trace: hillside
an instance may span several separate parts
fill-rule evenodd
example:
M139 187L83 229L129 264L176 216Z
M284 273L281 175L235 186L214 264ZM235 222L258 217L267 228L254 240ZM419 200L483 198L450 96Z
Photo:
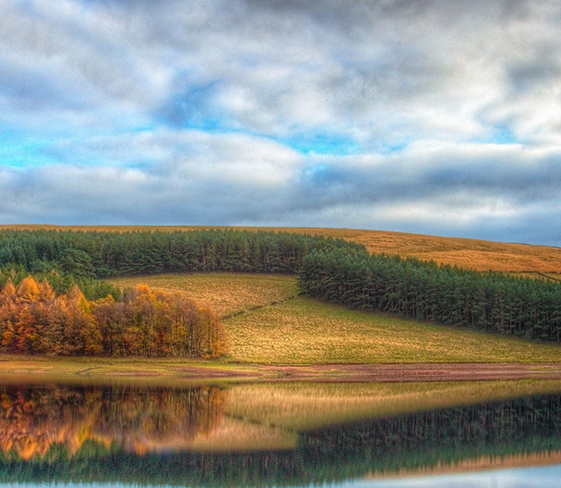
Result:
M154 289L183 292L200 303L213 305L222 317L229 344L229 360L244 363L297 365L306 364L430 363L495 363L499 362L532 363L553 363L561 361L561 349L560 345L532 342L514 338L403 319L398 316L349 310L344 307L323 303L306 297L296 296L296 278L282 275L236 274L213 273L209 274L167 275L113 279L112 283L121 287L132 287L144 282Z
M273 231L284 231L296 233L306 233L345 239L363 244L370 252L392 254L414 257L481 271L496 271L527 274L545 274L554 279L561 277L561 248L533 245L494 242L463 238L453 238L382 231L318 228L293 228L237 227L235 229ZM0 226L0 229L36 229L41 228L88 231L93 230L118 232L156 230L164 232L198 229L208 229L213 227L167 226L68 226L14 225L12 226Z
M452 264L462 264L452 256L469 256L467 268L502 269L515 273L552 274L554 280L560 249L393 233L337 229L270 229L254 228L245 233L215 232L196 232L182 235L150 234L151 230L170 231L202 228L144 227L62 227L58 229L110 231L103 239L127 243L103 247L108 255L93 257L107 266L107 275L138 276L115 279L113 283L124 289L145 282L154 289L182 292L202 304L212 306L223 319L229 340L230 361L274 365L320 364L429 363L508 363L555 363L560 361L559 345L533 342L474 331L480 316L487 320L486 309L466 308L470 303L479 306L481 301L471 288L461 287L461 318L468 317L468 323L433 319L453 326L447 327L419 321L421 317L431 321L430 315L409 314L405 310L402 315L353 311L337 305L331 305L297 295L295 272L304 269L301 261L304 251L319 246L350 247L341 238L366 245L372 251L444 260L447 255ZM543 325L558 324L550 320L551 296L542 291L558 285L528 281L524 285L539 289L546 307L535 311L541 322L529 322L532 335L514 323L521 336L545 339ZM92 242L101 248L99 242L87 234L53 233L46 237L47 244L56 238L71 239L84 249ZM330 243L317 238L260 232L256 230L287 231L339 238ZM81 263L68 256L56 255L64 269ZM34 253L34 265L49 263L49 257ZM341 277L334 282L338 291L354 299L341 285ZM390 299L390 308L378 309L386 313L400 310ZM153 243L169 242L182 243L170 249ZM212 238L202 244L193 240L202 235ZM385 274L381 268L371 272L384 279ZM120 236L113 232L148 231ZM360 269L358 276L366 276L371 271ZM376 289L377 296L384 297L389 293ZM397 261L365 256L367 260ZM335 269L329 260L325 265L328 271ZM526 328L526 318L523 313L519 320ZM250 249L257 256L256 260L247 256ZM300 243L292 252L286 253L295 243ZM491 330L486 321L480 329ZM483 275L482 279L495 279L495 276ZM514 319L512 314L507 316L509 325ZM405 320L403 316L411 316L418 320ZM413 296L408 288L403 296ZM293 274L257 274L272 272ZM447 304L445 310L457 310ZM162 275L163 271L180 273ZM78 271L89 269L78 265ZM533 268L525 268L525 261Z

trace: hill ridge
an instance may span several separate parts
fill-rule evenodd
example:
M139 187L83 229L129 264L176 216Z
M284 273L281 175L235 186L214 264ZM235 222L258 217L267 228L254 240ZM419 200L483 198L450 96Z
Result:
M343 228L289 227L217 226L71 226L31 224L0 225L0 229L38 230L38 229L117 232L154 231L169 232L207 229L286 232L300 234L308 234L339 238L363 244L369 252L392 254L461 267L481 271L494 271L510 273L560 275L547 278L557 279L561 277L561 248L547 245L501 242L459 237L447 237L379 230L366 230Z

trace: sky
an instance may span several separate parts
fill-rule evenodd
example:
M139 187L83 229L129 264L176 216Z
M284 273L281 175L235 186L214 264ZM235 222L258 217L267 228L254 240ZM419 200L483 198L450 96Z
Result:
M0 0L0 224L117 225L238 225L374 229L561 246L561 2L554 0L140 0Z

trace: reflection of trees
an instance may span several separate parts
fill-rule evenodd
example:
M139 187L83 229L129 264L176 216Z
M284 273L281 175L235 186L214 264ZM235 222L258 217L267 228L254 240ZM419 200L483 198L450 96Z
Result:
M52 457L57 452L64 452L66 457L74 455L88 442L94 442L107 449L111 447L134 452L138 454L165 449L171 450L187 446L189 441L200 435L208 435L222 419L223 391L214 387L202 387L183 389L161 389L151 388L137 389L125 387L103 388L82 388L62 386L44 387L25 387L5 386L0 391L0 448L6 457L25 459Z
M301 434L296 451L242 452L191 452L183 440L210 433L221 419L223 392L217 388L194 388L186 390L111 388L102 389L86 388L19 389L3 388L0 410L0 440L4 454L0 453L0 482L29 481L92 481L193 486L273 486L334 482L374 473L387 473L461 463L465 459L489 458L561 451L561 395L547 395L466 407L459 407L371 420L324 428ZM26 428L38 438L41 432L49 439L75 439L75 444L51 444L49 449L23 459L20 440L32 438Z
M223 414L223 390L213 387L200 387L181 390L144 390L116 389L104 390L101 402L104 407L100 412L93 431L94 437L98 439L115 440L128 451L140 453L164 449L171 450L188 446L188 442L200 434L207 435L215 429Z
M442 465L452 466L466 459L475 459L483 457L500 458L522 454L545 453L561 450L561 395L545 395L480 405L444 409L360 422L354 424L320 429L301 437L299 449L308 466L315 467L323 472L325 479L337 480L346 475L374 472L380 473L424 469Z

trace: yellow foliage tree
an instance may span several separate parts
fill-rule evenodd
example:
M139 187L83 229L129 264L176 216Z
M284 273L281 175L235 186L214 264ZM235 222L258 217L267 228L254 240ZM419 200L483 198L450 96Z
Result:
M21 302L26 303L30 303L39 300L40 292L39 286L35 280L32 276L28 276L22 280L17 289L17 299Z

